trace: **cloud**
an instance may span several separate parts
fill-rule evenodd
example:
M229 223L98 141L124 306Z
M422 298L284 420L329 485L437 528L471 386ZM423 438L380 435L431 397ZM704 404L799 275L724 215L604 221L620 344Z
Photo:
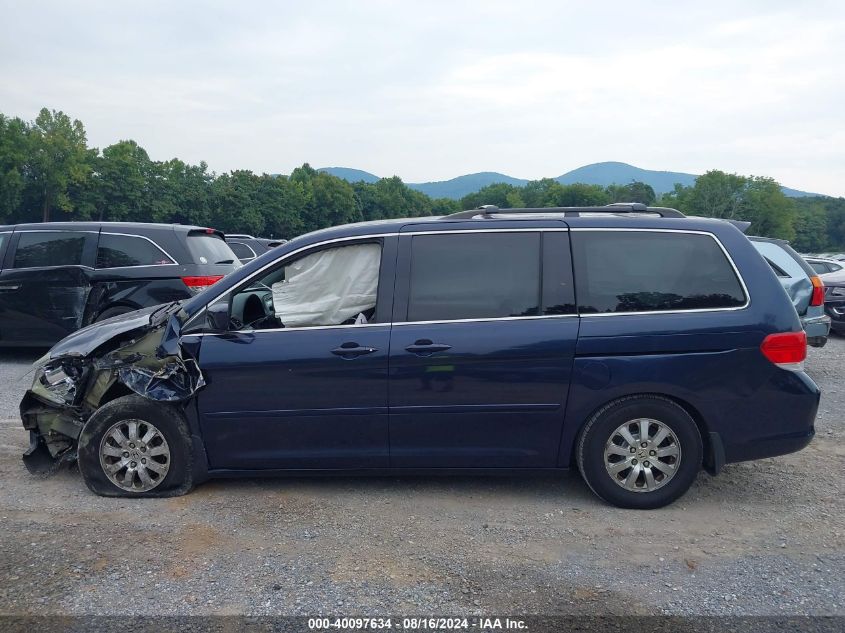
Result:
M142 4L39 2L7 6L0 35L0 111L32 119L42 105L64 110L85 122L92 144L102 147L123 138L135 138L155 158L179 157L194 162L205 159L217 172L237 168L282 173L307 160L315 165L348 165L387 175L396 173L410 181L439 179L473 171L496 170L524 177L554 176L591 161L620 160L651 168L699 172L712 168L772 176L791 187L844 195L845 152L841 152L845 94L839 65L845 54L845 8L831 1L805 7L786 2L710 3L698 6L662 2L630 3L493 2L327 2L316 5L151 2Z

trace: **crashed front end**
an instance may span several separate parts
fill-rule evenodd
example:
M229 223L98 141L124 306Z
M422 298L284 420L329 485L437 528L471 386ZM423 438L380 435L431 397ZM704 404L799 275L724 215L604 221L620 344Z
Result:
M30 433L30 447L22 457L29 472L44 474L55 472L62 464L76 461L78 440L88 419L101 405L115 397L133 392L149 399L164 402L184 402L205 384L197 362L179 345L180 306L175 303L140 311L98 323L78 331L62 341L35 363L33 382L20 404L20 412L23 425Z

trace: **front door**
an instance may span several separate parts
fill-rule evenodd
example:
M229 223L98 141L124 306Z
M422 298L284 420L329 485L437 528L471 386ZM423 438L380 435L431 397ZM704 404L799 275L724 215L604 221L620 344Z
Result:
M210 465L214 469L354 469L386 467L389 463L387 402L390 320L395 252L395 237L374 242L337 246L309 252L261 273L223 299L230 302L234 332L204 334L198 359L207 385L198 395L200 422Z
M91 285L90 277L93 252L96 247L96 232L78 230L44 231L19 231L13 235L0 278L0 336L5 344L32 345L51 345L81 327Z
M502 231L442 232L402 235L398 268L395 320L391 341L390 422L391 465L395 467L553 467L556 462L578 328L574 307L568 231L562 229L554 231Z

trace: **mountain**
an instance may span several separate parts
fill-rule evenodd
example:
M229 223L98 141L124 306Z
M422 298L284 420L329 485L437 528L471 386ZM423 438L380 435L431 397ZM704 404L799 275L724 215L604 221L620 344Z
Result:
M460 176L446 181L419 183L408 183L409 187L424 193L433 198L443 197L457 199L491 184L505 183L517 186L524 186L529 180L516 178L495 172L481 172Z
M351 168L339 167L330 167L326 168L321 168L317 171L324 172L350 182L354 182L363 181L369 183L377 182L381 178L373 174L362 170L360 170Z
M643 169L623 162L603 162L584 166L568 172L555 179L562 184L582 183L599 185L605 187L612 184L625 184L635 181L647 183L659 194L672 191L676 182L686 186L691 186L695 184L696 175L680 172L658 171Z
M659 194L671 191L677 182L685 186L692 186L697 176L689 173L643 169L623 162L602 162L579 167L554 179L563 184L581 183L599 185L605 187L611 184L625 184L635 181L647 183ZM525 184L529 181L495 172L481 172L461 176L445 181L418 183L405 183L411 188L422 192L434 198L443 197L457 199L474 192L488 185L496 183L507 183L518 187ZM379 180L378 176L362 170L338 167L319 169L353 183L362 180L370 183ZM818 194L783 187L784 194L791 197L817 196Z

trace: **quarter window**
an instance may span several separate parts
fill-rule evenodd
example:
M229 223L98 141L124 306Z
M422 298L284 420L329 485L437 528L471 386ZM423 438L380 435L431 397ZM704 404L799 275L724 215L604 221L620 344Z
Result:
M573 254L579 310L583 313L613 313L725 308L743 306L746 298L736 274L725 254L712 236L700 234L638 231L585 231L572 234Z
M248 245L238 242L227 242L231 249L241 262L245 262L253 259L257 256Z
M85 234L81 233L61 232L20 232L13 265L16 268L51 267L56 266L81 265L85 239Z
M539 315L541 308L541 236L539 232L490 233L474 233L416 236L412 237L408 321L448 320L534 316ZM560 311L561 301L555 301L554 310Z
M143 238L132 236L108 234L104 233L100 235L97 255L96 268L108 268L142 266L173 264L173 260L166 255L160 248L153 243Z

